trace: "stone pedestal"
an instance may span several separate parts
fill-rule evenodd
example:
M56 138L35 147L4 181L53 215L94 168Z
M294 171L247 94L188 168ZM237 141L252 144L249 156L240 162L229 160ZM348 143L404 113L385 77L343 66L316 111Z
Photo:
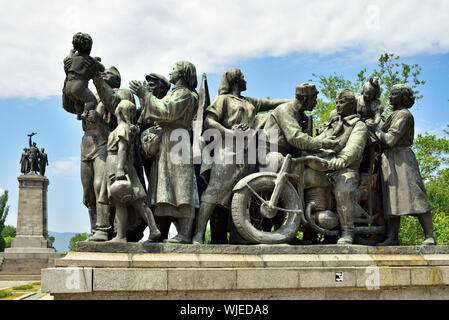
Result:
M39 274L41 269L54 265L54 259L62 256L51 246L51 242L48 240L47 217L47 189L50 181L44 176L33 174L18 176L19 186L18 215L17 222L17 232L16 236L11 243L11 248L5 249L4 256L5 260L2 265L1 270L2 273L18 274Z
M27 252L34 253L48 253L57 251L51 245L48 239L47 220L47 189L50 181L44 176L33 174L18 176L19 186L18 216L17 223L17 232L16 236L11 243L11 247L5 250L6 253L23 253Z
M85 252L69 252L65 258L55 260L55 267L42 270L42 290L51 293L55 299L94 299L204 300L219 300L324 299L332 300L363 299L449 299L449 246L427 247L402 247L324 246L258 245L252 246L147 244L80 243L79 248Z

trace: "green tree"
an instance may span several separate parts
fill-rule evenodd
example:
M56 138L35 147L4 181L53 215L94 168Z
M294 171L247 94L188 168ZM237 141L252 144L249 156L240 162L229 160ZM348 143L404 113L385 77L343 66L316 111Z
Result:
M439 138L435 135L431 135L427 133L423 135L419 134L415 140L412 148L415 154L420 167L421 174L425 182L427 182L444 177L445 173L443 167L449 165L449 130L444 130L446 137Z
M335 101L338 94L341 89L346 88L351 90L356 94L360 92L363 84L370 78L376 76L379 78L379 84L382 90L381 99L385 109L385 116L391 112L391 106L389 106L389 94L392 86L396 84L407 83L412 89L417 100L422 99L419 88L427 82L420 79L421 69L418 64L409 65L399 61L400 57L392 53L384 53L380 55L376 68L368 75L366 67L358 73L356 79L351 81L344 78L343 75L335 73L328 76L313 73L312 75L318 83L317 87L326 99L318 99L316 107L312 113L315 120L315 129L322 123L329 120L330 113L335 107Z
M392 53L382 53L378 60L378 67L373 72L371 76L375 76L379 77L379 83L382 89L382 93L381 100L385 107L389 106L389 94L393 85L403 83L407 83L413 91L417 101L423 97L418 90L419 86L423 85L427 82L419 79L422 70L418 64L409 65L399 61L400 57ZM370 77L364 77L366 70L365 68L358 76L359 84L364 82ZM391 109L387 110L391 112Z
M16 235L16 228L14 226L6 225L1 232L1 237L6 238L6 237L10 237L14 238Z
M14 238L15 237L8 236L3 238L5 244L5 248L10 248L11 246L11 242Z
M0 200L0 234L2 233L4 226L5 221L9 211L9 207L10 206L6 205L8 200L8 191L6 191L1 195ZM1 235L0 237L0 252L4 251L5 247L5 241Z
M3 227L3 229L0 234L0 238L3 240L4 244L4 248L10 248L12 239L16 236L16 228L13 226L7 225ZM1 247L1 243L0 245Z
M76 251L76 243L80 241L86 241L89 236L89 234L85 232L86 233L77 233L70 239L69 244L69 251Z

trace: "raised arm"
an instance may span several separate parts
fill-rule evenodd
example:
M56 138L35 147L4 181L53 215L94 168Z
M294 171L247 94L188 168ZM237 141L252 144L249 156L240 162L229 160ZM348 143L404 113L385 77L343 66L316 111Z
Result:
M97 90L98 96L99 94L100 99L111 114L115 114L115 110L118 105L122 99L121 98L106 82L101 76L102 75L97 75L93 78L93 82Z
M138 81L131 81L130 86L131 91L139 97L143 103L142 110L141 120L145 122L151 120L158 122L172 122L181 119L184 114L189 111L190 104L194 98L188 89L179 89L161 99L159 99L146 89L144 85Z
M286 103L294 100L292 99L262 99L250 97L245 98L255 106L258 106L258 111L267 111L271 110L284 103Z

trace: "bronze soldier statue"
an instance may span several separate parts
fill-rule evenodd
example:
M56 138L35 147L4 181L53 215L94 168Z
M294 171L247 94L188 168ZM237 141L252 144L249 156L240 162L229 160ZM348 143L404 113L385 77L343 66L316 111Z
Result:
M33 136L37 133L30 133L32 134L28 134L29 138L29 150L30 154L29 158L30 166L30 172L34 172L36 175L39 171L39 150L36 145L36 142L32 142L32 136Z
M49 164L48 160L48 156L44 151L46 150L43 148L41 148L41 152L39 154L39 171L41 176L45 176L46 166L50 165Z
M338 244L352 244L354 240L354 217L358 215L363 210L358 203L357 191L360 180L359 169L368 136L368 130L366 124L362 121L357 113L357 103L355 95L349 89L343 89L338 95L336 103L337 116L333 117L324 127L324 130L317 138L335 137L338 143L332 152L324 150L315 154L329 161L329 166L334 172L328 174L332 182L333 193L336 201L336 207L341 227L341 234Z
M28 148L24 148L24 152L22 154L20 162L21 166L21 173L24 174L24 175L29 173L30 171L30 166L29 157L30 155L29 150Z

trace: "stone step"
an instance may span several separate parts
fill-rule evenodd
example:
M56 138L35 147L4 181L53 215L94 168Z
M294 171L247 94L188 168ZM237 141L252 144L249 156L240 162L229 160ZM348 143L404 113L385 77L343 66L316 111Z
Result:
M10 274L33 275L40 275L41 271L40 270L44 268L53 267L53 261L48 259L5 259L2 266L2 271L1 269L0 274Z
M64 258L55 260L55 267L93 267L116 268L229 268L237 267L244 268L260 267L264 268L277 267L298 267L302 268L315 267L338 267L350 265L356 267L381 266L449 266L449 254L425 254L421 255L413 254L406 255L380 254L375 255L363 254L264 254L257 255L241 254L204 254L182 253L160 253L156 254L148 253L112 253L90 252L69 252Z
M14 274L0 273L0 281L30 281L35 282L40 281L41 278L40 274Z

